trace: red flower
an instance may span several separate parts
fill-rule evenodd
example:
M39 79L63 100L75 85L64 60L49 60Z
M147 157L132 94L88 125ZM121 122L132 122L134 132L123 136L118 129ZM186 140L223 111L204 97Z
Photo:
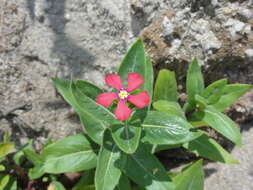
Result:
M126 103L128 101L135 105L138 108L142 108L148 105L149 103L149 96L147 91L143 91L136 95L131 95L130 92L131 92L138 88L143 84L143 80L141 76L137 73L130 73L129 72L127 81L128 83L127 87L125 90L123 87L121 79L118 75L114 74L110 74L106 76L105 80L106 84L118 90L118 93L103 93L98 96L96 100L97 103L101 105L106 107L110 106L113 101L117 99L119 99L116 110L115 111L115 116L120 120L127 120L130 115L131 115L132 111L128 106Z

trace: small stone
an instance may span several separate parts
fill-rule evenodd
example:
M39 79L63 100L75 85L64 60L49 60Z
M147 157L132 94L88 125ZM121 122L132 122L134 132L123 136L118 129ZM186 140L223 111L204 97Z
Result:
M245 8L239 8L238 12L239 16L240 14L244 19L249 20L253 18L253 11L249 9Z
M233 10L230 9L226 9L222 12L226 15L229 15L233 13Z
M213 6L214 7L218 6L219 2L218 4L218 0L211 0L211 3Z
M251 58L249 59L253 59L253 49L246 49L245 52L246 57Z
M221 48L221 43L219 40L212 31L211 31L209 22L208 21L203 19L200 19L191 25L193 26L191 27L194 32L193 35L196 39L201 45L203 49L207 52L210 50L217 49Z
M214 33L210 31L206 33L207 34L201 35L198 34L195 36L196 38L200 43L204 49L208 52L209 50L216 49L220 49L222 44L221 43L214 34Z
M249 6L253 6L253 0L249 0L248 5Z
M181 45L182 41L178 39L174 39L171 44L171 47L169 51L170 51L170 54L175 54L178 49Z
M227 29L228 28L229 31L231 35L232 39L233 40L237 40L241 38L240 34L239 36L239 32L240 32L244 29L245 23L241 22L241 21L230 18L224 25Z
M72 20L71 19L71 18L70 14L66 13L68 14L65 14L65 19L68 21Z
M174 29L174 25L171 19L170 19L166 16L165 16L163 21L162 23L163 27L163 31L162 34L164 37L171 38L172 33L173 35Z

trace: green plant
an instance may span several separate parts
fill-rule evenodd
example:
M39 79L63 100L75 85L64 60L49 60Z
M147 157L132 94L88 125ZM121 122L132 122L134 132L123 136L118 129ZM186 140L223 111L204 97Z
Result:
M131 101L127 90L118 95L123 102L127 96L130 103L124 102L124 108L115 116L113 112L118 109L116 102L117 97L111 93L110 102L100 105L98 97L106 98L100 94L105 94L104 90L86 81L81 80L71 81L54 78L53 82L62 96L74 109L79 116L85 133L67 137L56 142L51 142L45 145L40 155L28 149L22 151L29 161L35 166L29 170L29 177L36 180L46 174L59 174L69 172L84 172L80 180L72 190L128 190L135 189L158 190L203 190L203 178L202 160L190 164L178 174L169 173L160 162L154 153L159 151L177 147L182 147L194 153L200 157L229 164L235 164L239 162L234 158L203 130L201 126L209 126L237 145L241 145L241 137L239 128L233 121L221 112L230 105L234 103L238 98L251 88L251 85L241 84L229 85L225 79L217 81L205 88L201 71L196 59L192 61L188 70L186 86L188 98L182 108L178 101L177 85L174 72L167 70L161 70L158 75L153 92L153 70L151 60L145 53L142 41L138 40L130 49L124 59L117 74L120 76L125 87L130 73L138 73L144 81L141 87L138 83L139 90L135 88L132 92L132 96L139 94L143 91L150 97L143 102ZM56 179L53 185L56 190L65 189ZM119 94L123 90L119 88Z

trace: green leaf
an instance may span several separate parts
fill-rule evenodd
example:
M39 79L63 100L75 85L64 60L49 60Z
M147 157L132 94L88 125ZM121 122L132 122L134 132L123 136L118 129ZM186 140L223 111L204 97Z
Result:
M189 166L174 178L173 181L176 185L176 189L174 190L204 190L204 174L202 166L202 160L200 160L194 163Z
M0 174L0 189L4 189L8 183L10 179L10 177L11 176L7 175Z
M0 165L0 171L4 171L5 170L5 166L4 165Z
M184 119L186 119L186 118L183 111L180 106L177 102L171 102L163 100L160 100L153 103L153 105L154 109L158 110L158 111L172 115L176 115Z
M153 80L154 82L153 70L152 61L150 57L148 56L146 56L145 74L144 75L144 83L142 87L140 88L147 91L148 91L148 92L150 99L150 104L148 105L151 105L151 102L153 94Z
M145 55L144 45L141 39L138 39L132 46L124 58L119 68L118 73L118 74L121 78L125 87L127 86L127 79L128 73L136 72L137 73L141 75L144 80L144 84L141 86L139 90L143 90L148 91L150 97L150 101L152 98L153 90L153 70L152 63L150 57ZM146 107L144 109L147 111ZM150 102L151 105L151 101Z
M45 174L45 170L44 169L43 164L39 165L38 165L33 168L29 169L29 170L28 174L30 179L37 179L44 175Z
M94 92L96 88L96 96L103 90L99 91L97 86L95 87L89 83L84 81L76 81L76 85L68 81L63 80L55 78L53 81L55 85L61 94L64 98L75 110L79 114L80 118L85 130L88 134L96 143L101 144L104 130L107 128L110 122L115 120L114 115L105 108L94 101L89 93L88 95L84 94L87 89L87 92Z
M203 134L203 135L189 142L184 144L183 147L189 150L194 153L198 156L201 156L207 158L211 160L217 161L229 164L239 164L239 162L235 159L224 149L213 139Z
M17 190L18 189L17 186L17 181L14 177L10 177L10 178L7 184L3 190Z
M208 104L213 104L217 102L220 98L223 92L223 90L227 83L227 79L223 79L216 81L211 84L206 88L204 89L203 93L203 97L207 99Z
M127 177L126 175L122 174L121 175L119 182L116 186L114 190L131 190L131 187L130 182Z
M115 188L119 181L121 173L120 169L115 166L115 162L120 159L121 155L119 150L116 145L113 141L110 131L106 130L104 134L103 146L101 146L98 158L97 166L95 176L95 182L96 190L112 190Z
M163 69L164 70L160 70L155 84L154 97L154 101L162 100L166 100L172 102L177 102L178 97L177 88L177 84L175 76L175 73L169 70Z
M205 108L206 108L207 104L207 103L206 99L201 96L197 94L195 96L195 101L197 105L196 106L197 108L201 110Z
M54 181L49 185L48 190L65 190L65 188L61 183L57 181Z
M76 172L90 169L96 166L97 157L94 151L97 151L91 147L92 145L86 136L79 134L77 135L71 136L60 140L54 143L47 146L42 152L42 156L45 160L43 166L45 172L54 174L68 172Z
M102 142L102 138L104 130L109 127L112 123L116 122L117 120L114 115L114 114L104 107L98 104L90 98L84 94L83 94L73 83L71 87L73 96L74 97L78 105L77 109L81 120L88 134L93 140L99 144Z
M152 153L153 154L157 152L159 152L165 150L171 149L174 148L178 148L182 146L182 144L177 144L173 145L154 145L152 148L151 154Z
M144 49L144 45L142 41L140 39L136 41L129 50L122 62L118 71L118 75L121 76L124 86L128 85L127 84L127 77L128 73L135 72L140 74L143 78L144 79L146 79L145 75L146 69L146 58ZM145 80L144 82L146 82Z
M21 152L23 152L25 156L34 166L33 168L29 169L29 178L31 179L35 179L39 178L43 175L45 174L44 165L43 167L44 162L44 158L40 155L36 153L29 149L25 149Z
M16 151L14 143L8 142L4 142L6 143L0 143L0 158L3 157L7 156L7 155Z
M148 151L144 145L141 145L135 153L127 155L127 161L125 165L121 168L124 173L136 183L141 186L146 188L144 189L148 190L174 190L174 186L170 180L165 170L161 164L154 155L153 155Z
M45 173L50 173L55 174L67 172L76 172L93 168L96 166L96 154L93 152L96 151L96 147L92 147L95 146L89 142L91 141L84 135L79 134L62 139L56 142L49 145L43 150L42 155L38 155L30 150L24 150L24 152L27 157L35 166L35 167L29 170L29 177L32 179L36 179L40 177Z
M197 61L197 59L193 59L193 60L189 67L187 74L186 87L188 99L187 98L188 106L186 109L186 111L190 110L191 109L195 106L195 95L197 94L201 95L204 89L204 82L200 67Z
M96 86L92 84L87 81L81 80L77 80L75 83L76 88L79 89L82 94L84 94L90 98L94 100L98 97L99 94L103 93L103 90Z
M72 189L73 190L83 190L83 187L86 186L94 184L94 180L95 172L94 170L87 170L89 171L85 171L83 175L82 175L80 180L78 182Z
M228 117L217 110L213 107L212 106L208 106L204 111L203 118L201 119L211 127L221 134L229 139L233 142L238 145L240 145L242 144L241 139L240 130L238 126Z
M10 135L8 130L5 130L4 132L3 141L4 143L9 142Z
M28 149L32 149L32 145L33 141L31 140L29 140L29 142L19 148L17 153L14 154L13 159L16 165L17 164L19 166L21 166L23 159L24 161L24 155L25 157L23 150Z
M133 120L135 121L129 120L124 123L120 122L113 124L111 128L112 132L112 136L115 142L120 149L125 152L129 154L131 154L135 152L138 147L141 135L142 127L141 129L141 124L139 121Z
M226 85L223 90L222 94L218 102L213 105L217 110L222 111L227 108L231 105L245 93L251 89L252 89L252 85L244 84L232 84L230 85Z
M142 139L143 142L147 142L151 144L168 144L170 145L184 143L196 138L202 134L198 132L193 132L189 130L193 127L187 122L187 121L175 115L171 115L155 111L152 111L148 113L148 114L142 125L145 132L145 135Z
M29 149L27 149L23 150L23 151L27 159L32 162L35 166L41 165L42 164L44 160L41 156Z
M92 185L88 185L82 186L83 187L79 189L81 190L95 190L96 189L94 184L90 184Z

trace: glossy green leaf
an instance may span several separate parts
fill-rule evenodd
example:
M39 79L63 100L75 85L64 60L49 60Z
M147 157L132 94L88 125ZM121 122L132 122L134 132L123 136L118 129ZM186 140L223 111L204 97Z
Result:
M129 181L127 176L123 174L122 173L119 181L119 182L116 186L114 190L131 190L131 188L130 181Z
M17 153L15 153L15 156L14 154L13 159L16 165L17 164L19 166L21 165L23 160L24 160L24 155L25 157L23 150L28 149L32 149L32 142L34 141L30 140L29 141L29 142L19 148Z
M149 152L144 145L141 145L138 149L134 154L129 154L127 157L127 161L125 165L121 168L128 177L132 179L135 183L143 187L147 190L174 190L174 186L168 176L165 170L161 164L156 157Z
M98 97L99 94L103 93L103 90L96 86L92 84L87 81L82 80L79 80L75 81L75 83L76 88L78 88L82 94L84 94L90 98L94 100Z
M55 78L53 81L55 85L61 94L64 98L75 110L79 114L80 118L85 130L88 134L96 143L101 144L104 130L107 128L110 122L115 120L114 115L108 110L102 106L96 103L92 98L94 98L88 92L88 95L84 94L87 91L91 90L91 92L96 91L96 97L99 93L99 90L93 90L99 87L95 87L89 83L84 81L76 81L76 85L67 81Z
M36 166L41 165L44 161L44 160L41 155L38 154L29 149L27 149L23 150L23 151L27 159L31 162Z
M5 130L4 133L3 138L3 142L6 143L10 141L9 138L10 140L10 135L8 130Z
M227 79L223 79L216 81L211 84L206 88L204 89L203 93L203 97L207 99L208 104L213 104L217 102L220 98L223 92L223 90L227 83Z
M241 136L239 127L228 117L211 106L208 106L204 111L203 118L201 119L211 127L221 134L229 139L233 142L238 145L240 145L242 144L241 140Z
M187 100L188 104L188 108L185 110L187 111L193 107L195 106L195 95L197 94L201 95L204 89L204 82L200 67L196 59L193 59L193 60L189 67L187 74L186 87L188 99Z
M236 102L237 98L238 99L245 93L251 89L252 89L252 85L244 84L233 84L229 85L226 85L223 90L223 92L218 102L213 105L217 110L222 111L227 108L231 105Z
M45 174L44 165L43 166L44 162L44 158L40 155L36 153L29 149L25 149L21 152L23 152L25 156L34 166L33 168L29 169L29 178L31 179L35 179L39 178L43 175Z
M5 170L5 166L4 165L0 165L0 171L4 171Z
M177 88L177 84L175 76L175 73L169 70L163 69L164 70L160 70L155 84L154 97L154 101L162 100L166 100L172 102L177 102L178 97Z
M29 169L29 173L28 174L30 179L37 179L44 175L45 174L45 170L44 169L43 164L39 165L38 165L33 168Z
M229 164L238 164L239 162L235 159L224 149L213 139L203 134L203 135L189 142L184 144L183 147L189 150L194 153L198 156L201 156L207 158L211 160L217 161Z
M135 121L130 120L123 123L119 122L112 125L111 129L112 131L112 136L115 142L120 149L125 152L129 154L131 154L135 152L138 147L141 135L142 127L141 129L141 124L140 122L135 120Z
M14 143L10 142L6 142L4 143L0 143L0 157L5 157L7 155L16 151Z
M95 190L96 189L94 183L93 185L88 185L84 186L79 190Z
M29 175L31 179L35 179L41 177L45 173L57 173L72 172L81 171L87 169L96 167L96 155L93 150L90 143L87 138L83 135L74 135L76 136L71 136L60 140L60 141L53 143L47 146L43 151L42 156L38 155L30 150L23 150L27 158L36 166L29 171Z
M66 138L60 140L54 143L49 145L43 150L42 155L45 160L43 165L45 173L52 173L54 174L68 172L76 172L90 169L96 166L97 157L94 151L96 151L96 147L93 149L92 145L86 136L79 134L78 135L70 136Z
M174 190L204 190L204 172L202 166L202 160L200 160L194 163L189 166L174 178L173 181L176 185L176 189Z
M95 172L94 170L87 170L89 171L85 171L82 175L81 178L78 182L72 189L73 190L83 190L84 187L90 185L94 184L94 180Z
M65 188L61 183L57 181L54 181L49 185L48 190L65 190Z
M146 61L144 77L144 83L142 87L140 88L143 90L149 91L148 92L150 99L150 104L151 106L151 102L153 94L153 83L154 79L153 72L153 67L151 58L148 56L146 56Z
M145 135L142 139L143 142L147 142L151 144L178 144L190 141L191 140L196 138L202 134L198 132L191 132L190 130L192 127L187 121L175 115L171 115L160 112L154 111L152 111L148 113L148 114L142 125L145 133Z
M7 175L0 174L0 189L3 190L6 186L8 183L10 179L10 177L11 176Z
M17 184L17 180L13 177L10 177L10 178L7 184L3 190L18 190Z
M182 146L182 144L174 144L172 145L154 145L152 148L152 149L151 153L154 154L154 153L159 152L165 150L176 148L178 148Z
M128 51L121 64L118 71L118 75L121 76L124 86L128 85L127 84L127 77L128 73L134 72L139 73L142 77L146 79L145 75L146 69L146 58L144 49L144 45L142 41L143 40L137 40ZM144 82L146 82L145 80Z
M201 110L205 108L206 108L207 104L208 103L206 99L201 96L197 94L195 96L195 101L197 105L195 106L199 109Z
M71 86L73 96L76 101L78 105L78 112L80 116L80 118L89 136L96 142L100 144L101 142L104 130L109 127L112 123L116 122L117 120L114 115L114 114L104 107L98 104L93 100L84 94L73 84Z
M104 136L103 142L103 146L101 146L98 158L97 166L95 176L95 182L96 190L112 190L115 188L119 181L121 175L121 171L117 166L116 168L115 162L119 160L121 156L120 152L113 140L111 136L111 135L110 131L105 131Z
M158 111L172 115L176 115L184 119L186 119L183 111L178 103L176 102L167 101L163 100L160 100L153 103L153 105L154 109L158 110Z

